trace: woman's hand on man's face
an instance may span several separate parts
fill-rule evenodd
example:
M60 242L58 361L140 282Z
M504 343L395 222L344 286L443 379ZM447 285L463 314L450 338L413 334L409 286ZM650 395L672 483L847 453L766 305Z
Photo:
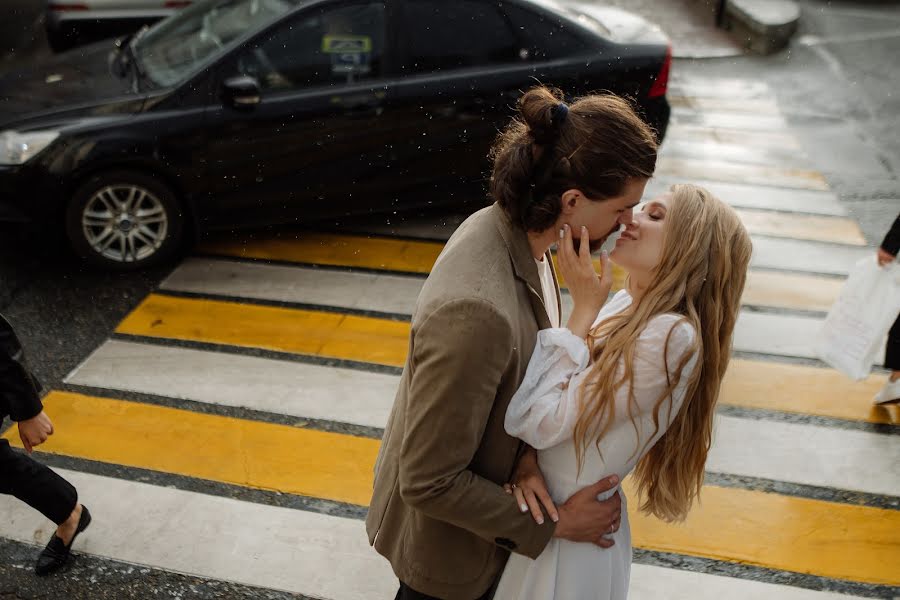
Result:
M592 263L589 235L586 227L582 227L578 250L576 251L571 228L566 224L561 231L557 255L560 272L566 283L574 303L573 313L569 321L569 328L576 336L585 337L597 314L607 299L612 287L612 271L606 251L601 254L602 273L598 275Z

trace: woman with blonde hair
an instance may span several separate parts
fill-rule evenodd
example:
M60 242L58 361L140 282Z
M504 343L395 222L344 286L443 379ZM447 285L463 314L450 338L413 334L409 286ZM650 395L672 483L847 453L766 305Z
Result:
M601 477L615 473L620 480L633 471L642 510L669 522L683 520L701 489L720 384L729 361L734 329L751 253L751 240L735 211L700 187L677 184L666 194L644 205L623 231L605 264L610 260L628 271L627 287L606 303L610 277L597 278L583 234L577 251L569 225L560 231L559 266L575 303L567 328L541 330L523 382L508 407L505 429L537 450L537 460L554 504ZM500 581L495 599L623 599L627 596L631 559L630 530L622 490L610 491L622 495L621 526L613 525L606 537L615 543L611 548L554 538L536 560L512 554ZM520 502L536 503L534 492L523 479L513 490Z

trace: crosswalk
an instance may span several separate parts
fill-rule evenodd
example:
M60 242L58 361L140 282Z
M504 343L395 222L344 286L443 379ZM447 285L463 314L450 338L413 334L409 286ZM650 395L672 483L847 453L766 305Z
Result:
M398 224L365 225L354 231L286 231L210 240L178 266L44 401L58 431L42 448L46 459L75 484L95 515L93 527L76 543L80 552L205 578L335 600L390 598L397 587L389 566L368 546L362 522L371 491L372 469L407 351L410 316L422 284L458 220L407 219ZM870 405L884 375L853 383L817 361L814 343L821 323L856 261L874 252L821 175L810 166L765 83L756 81L676 77L670 89L674 117L649 194L659 193L677 180L702 184L737 208L754 241L754 254L735 337L735 357L724 382L702 500L683 524L669 525L633 511L631 515L635 549L632 598L819 600L900 596L900 412ZM0 537L34 544L49 537L51 525L12 499L0 496ZM3 436L21 446L13 429Z

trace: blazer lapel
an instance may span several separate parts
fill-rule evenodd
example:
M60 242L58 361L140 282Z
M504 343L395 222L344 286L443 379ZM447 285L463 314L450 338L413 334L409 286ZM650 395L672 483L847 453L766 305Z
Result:
M526 232L513 224L500 206L495 203L492 208L496 217L497 227L507 247L516 277L525 283L529 291L529 299L540 330L552 327L549 319L542 294L542 287L534 258L532 255ZM556 299L559 306L559 298ZM544 259L549 259L549 255Z

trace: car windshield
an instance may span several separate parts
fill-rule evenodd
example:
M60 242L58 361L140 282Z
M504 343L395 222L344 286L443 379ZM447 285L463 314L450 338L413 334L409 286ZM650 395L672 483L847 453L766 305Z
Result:
M170 86L184 79L187 75L208 64L218 56L234 41L254 31L259 27L279 17L295 6L295 2L291 0L208 0L193 5L150 29L135 42L135 49L146 77L156 86Z

